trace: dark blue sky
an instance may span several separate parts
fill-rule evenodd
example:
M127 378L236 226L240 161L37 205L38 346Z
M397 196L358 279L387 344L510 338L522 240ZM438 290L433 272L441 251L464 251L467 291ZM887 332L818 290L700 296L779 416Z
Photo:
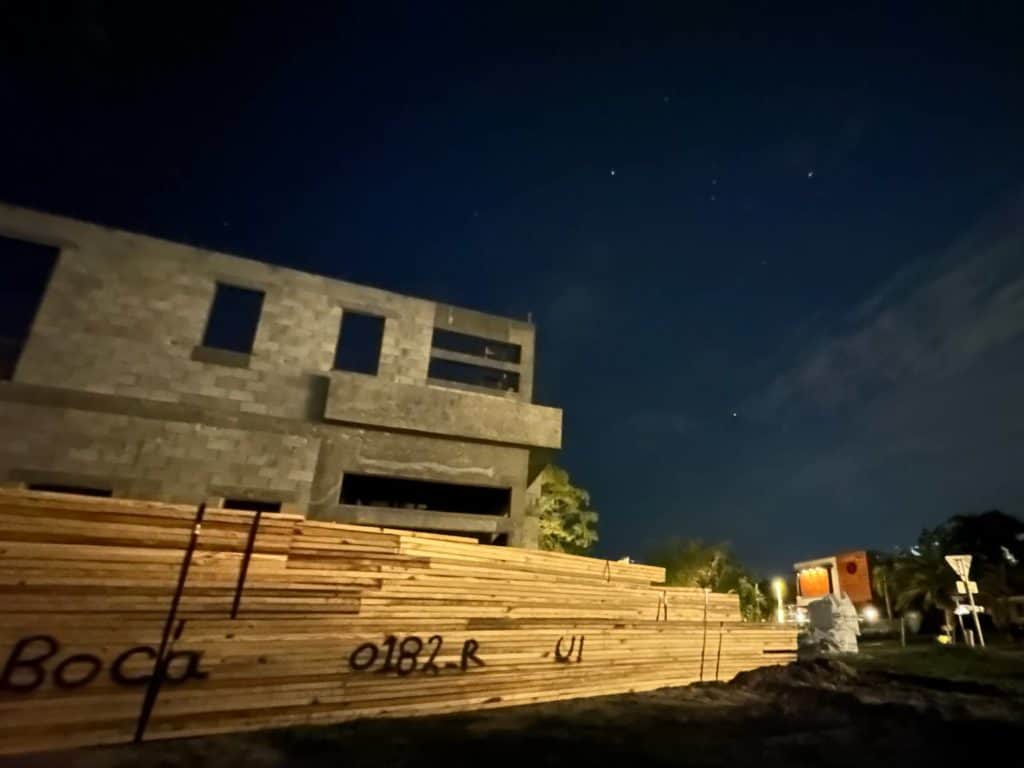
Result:
M313 12L296 3L264 18L232 10L123 12L94 2L61 17L39 9L6 21L3 41L0 199L492 312L536 319L539 345L538 400L565 409L564 464L601 510L601 554L641 556L666 535L730 541L749 563L768 572L841 548L894 546L950 515L993 508L1024 512L1024 92L1020 13L958 4L921 11L834 10L817 17L722 4L713 12L582 4L503 11L434 3Z

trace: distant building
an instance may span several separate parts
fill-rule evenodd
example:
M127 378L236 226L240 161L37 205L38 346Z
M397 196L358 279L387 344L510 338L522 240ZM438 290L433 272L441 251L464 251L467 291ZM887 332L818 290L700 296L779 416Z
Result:
M486 542L535 546L537 522L527 514L537 475L561 443L561 410L533 403L535 328L530 324L38 212L0 204L0 271L0 298L6 299L0 390L0 482L38 488L302 513L316 519L474 535ZM38 295L30 302L11 288L14 273L36 280Z
M796 575L797 605L801 607L818 598L831 594L839 595L846 594L858 608L873 601L869 554L863 550L857 550L818 559L795 563L793 567Z

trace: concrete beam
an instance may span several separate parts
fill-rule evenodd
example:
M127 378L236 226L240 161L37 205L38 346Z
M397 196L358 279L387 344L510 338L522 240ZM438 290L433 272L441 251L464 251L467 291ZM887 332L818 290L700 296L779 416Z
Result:
M441 359L473 365L518 373L522 368L521 364L503 361L496 359L455 352L434 347L431 352L431 357Z
M561 410L496 395L479 394L438 387L386 382L367 376L334 372L331 378L324 418L333 421L442 435L531 447L561 448Z

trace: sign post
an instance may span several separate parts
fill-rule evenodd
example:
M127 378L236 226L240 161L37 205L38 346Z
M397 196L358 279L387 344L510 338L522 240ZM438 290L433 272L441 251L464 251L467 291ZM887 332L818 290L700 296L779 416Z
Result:
M963 584L967 593L980 645L985 648L985 643L978 615L979 611L975 603L973 595L977 590L976 584L970 581L969 573L973 555L947 555L945 559L947 563L959 577Z

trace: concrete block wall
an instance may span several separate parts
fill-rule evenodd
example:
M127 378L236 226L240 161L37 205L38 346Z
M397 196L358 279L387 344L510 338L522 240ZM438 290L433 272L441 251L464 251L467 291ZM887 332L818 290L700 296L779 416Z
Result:
M17 368L15 381L43 384L59 382L64 386L86 391L229 408L242 412L306 419L311 377L331 372L343 308L385 316L379 380L425 383L434 310L433 303L241 259L88 225L77 226L74 245L64 248ZM249 365L243 368L223 366L191 359L201 343L218 281L266 292Z
M112 489L117 496L159 499L184 503L197 503L210 496L245 497L296 503L304 508L309 502L321 439L312 435L292 435L70 409L0 401L0 465L6 468L6 480Z
M61 252L10 384L0 383L0 479L112 487L117 495L195 502L213 496L262 498L291 503L326 519L339 519L338 493L345 471L510 488L513 543L531 544L523 518L531 450L561 446L561 411L532 404L534 329L530 324L33 211L0 205L0 235L58 247ZM428 378L435 326L521 345L519 392L474 392ZM218 282L263 291L264 299L250 356L201 347ZM345 311L385 318L377 376L331 370Z
M430 350L433 328L432 324L434 309L430 302L419 301L404 307L404 311L387 315L381 345L379 377L385 381L407 384L423 384L426 380L430 357Z

